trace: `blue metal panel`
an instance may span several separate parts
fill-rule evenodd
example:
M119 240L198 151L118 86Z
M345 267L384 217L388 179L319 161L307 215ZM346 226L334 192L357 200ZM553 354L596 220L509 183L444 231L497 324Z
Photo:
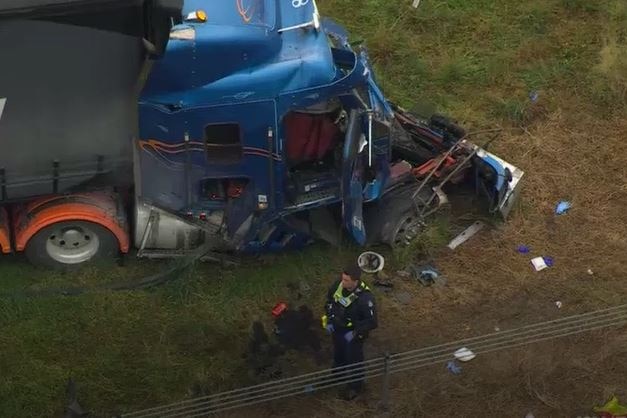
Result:
M201 107L172 112L167 111L162 107L151 105L143 105L140 110L140 117L143 123L140 132L141 166L143 179L159 179L159 182L143 181L143 195L172 210L180 211L188 209L200 201L200 181L207 178L226 178L243 177L251 179L249 186L255 189L255 195L268 195L271 189L269 176L270 158L276 163L274 169L277 174L281 168L281 156L275 152L270 153L268 143L268 127L276 133L275 116L275 103L271 101L263 101L229 106ZM205 126L216 123L235 123L240 126L242 150L242 158L238 161L208 162L204 134ZM191 191L191 199L187 199L187 185L185 179L186 164L190 165L189 180ZM275 137L272 149L277 150ZM184 142L187 135L189 142Z
M320 30L302 29L278 33L277 29L311 19L313 0L308 2L302 7L293 7L291 1L234 0L217 2L202 0L189 0L185 2L184 15L197 9L204 9L209 17L206 23L187 21L182 24L196 31L194 39L184 40L174 39L169 43L165 56L156 62L143 92L142 102L166 104L177 104L183 107L192 107L200 105L233 103L252 100L273 99L284 93L327 84L336 78L336 71L330 47L324 32ZM251 12L253 17L248 23L242 10Z

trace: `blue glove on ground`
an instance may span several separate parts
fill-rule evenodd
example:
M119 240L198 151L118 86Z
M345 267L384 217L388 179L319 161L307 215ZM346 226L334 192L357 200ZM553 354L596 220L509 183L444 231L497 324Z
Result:
M333 324L328 324L325 329L326 329L327 333L331 334L332 333L335 331L334 328Z
M355 335L354 331L349 331L344 335L344 339L348 342L350 342L354 339Z

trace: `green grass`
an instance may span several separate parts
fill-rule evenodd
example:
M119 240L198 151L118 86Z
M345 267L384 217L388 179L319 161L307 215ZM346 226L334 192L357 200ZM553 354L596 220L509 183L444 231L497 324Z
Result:
M303 252L249 261L244 266L228 269L202 265L166 286L151 290L30 299L0 299L0 416L59 416L63 402L63 386L70 375L78 381L80 398L90 409L110 413L180 399L197 392L221 390L251 381L243 355L251 322L258 319L269 325L271 307L280 299L295 305L306 303L318 309L324 290L347 258L359 254L356 248L335 249L318 245ZM374 61L378 79L386 95L405 107L448 113L470 127L526 124L550 110L571 106L573 96L600 117L625 111L627 84L627 9L623 0L503 0L423 0L418 11L410 7L411 0L319 0L320 9L351 29L354 39L364 39ZM87 285L136 277L168 267L167 263L130 262L128 266L109 269L91 269L78 275L54 274L33 269L21 261L1 259L0 292L20 289ZM446 218L435 221L409 250L389 254L393 269L446 243L451 237ZM313 289L299 300L286 285L306 280ZM531 90L539 91L539 103L531 104L528 97Z
M612 75L604 75L594 70L607 37L622 39L624 49L624 32L627 22L620 0L583 1L575 0L533 0L524 2L462 1L443 0L425 1L415 11L406 0L394 0L386 2L360 2L341 0L322 0L320 6L353 31L356 37L364 38L372 56L384 91L403 106L411 108L416 104L435 105L439 111L448 113L467 123L481 125L503 122L517 124L524 122L524 106L530 91L540 89L542 101L549 107L559 106L560 102L554 95L558 90L586 96L601 110L624 111L625 101L621 94L624 84L624 68L620 62L624 54L608 54L619 58L611 60ZM612 77L620 79L608 84Z
M62 405L64 385L70 375L78 382L81 398L93 411L114 412L186 397L194 390L220 390L250 381L243 357L252 320L262 320L271 331L270 311L277 301L284 300L294 307L306 303L319 311L324 291L347 257L355 256L351 248L340 252L317 245L302 252L277 256L271 259L251 260L236 268L217 268L213 265L203 264L163 287L151 290L92 294L75 297L55 297L3 299L0 305L1 346L0 367L4 377L0 384L1 416L58 416ZM51 275L23 264L10 262L3 266L3 290L17 290L39 280L62 287L72 284L75 275ZM77 277L84 284L90 285L92 274L106 281L118 280L122 270L139 274L146 269L145 263L132 262L127 267L110 270L90 270ZM313 289L298 300L296 293L289 290L288 284L298 285L303 280ZM165 267L167 263L151 263L152 269Z

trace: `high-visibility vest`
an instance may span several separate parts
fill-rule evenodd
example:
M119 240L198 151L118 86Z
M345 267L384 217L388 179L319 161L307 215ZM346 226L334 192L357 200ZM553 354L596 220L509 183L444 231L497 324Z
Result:
M342 282L339 283L337 288L333 296L335 302L340 304L345 308L351 305L354 301L358 299L360 293L366 290L371 290L362 280L359 286L349 295L345 297L343 295L343 291Z
M340 280L340 282L333 296L334 301L339 304L346 308L351 305L354 301L358 299L359 296L363 291L371 289L361 280L359 287L354 290L351 294L345 297L343 295L343 288ZM322 328L326 328L328 321L333 318L329 318L326 314L321 317ZM346 327L350 328L354 325L350 320L346 323Z

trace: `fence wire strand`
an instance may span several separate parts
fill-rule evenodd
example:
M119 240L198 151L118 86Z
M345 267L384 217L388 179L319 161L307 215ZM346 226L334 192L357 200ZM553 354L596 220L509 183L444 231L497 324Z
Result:
M362 380L364 375L369 380L385 374L386 362L384 356L359 363L337 368L334 373L331 369L324 370L219 393L125 414L122 418L144 418L155 417L164 418L187 417L199 417L280 399L318 391ZM387 365L389 375L432 365L454 359L453 350L465 346L477 354L483 354L495 351L514 348L534 343L614 326L627 324L627 304L618 306L525 326L507 331L497 332L395 354L389 357Z

